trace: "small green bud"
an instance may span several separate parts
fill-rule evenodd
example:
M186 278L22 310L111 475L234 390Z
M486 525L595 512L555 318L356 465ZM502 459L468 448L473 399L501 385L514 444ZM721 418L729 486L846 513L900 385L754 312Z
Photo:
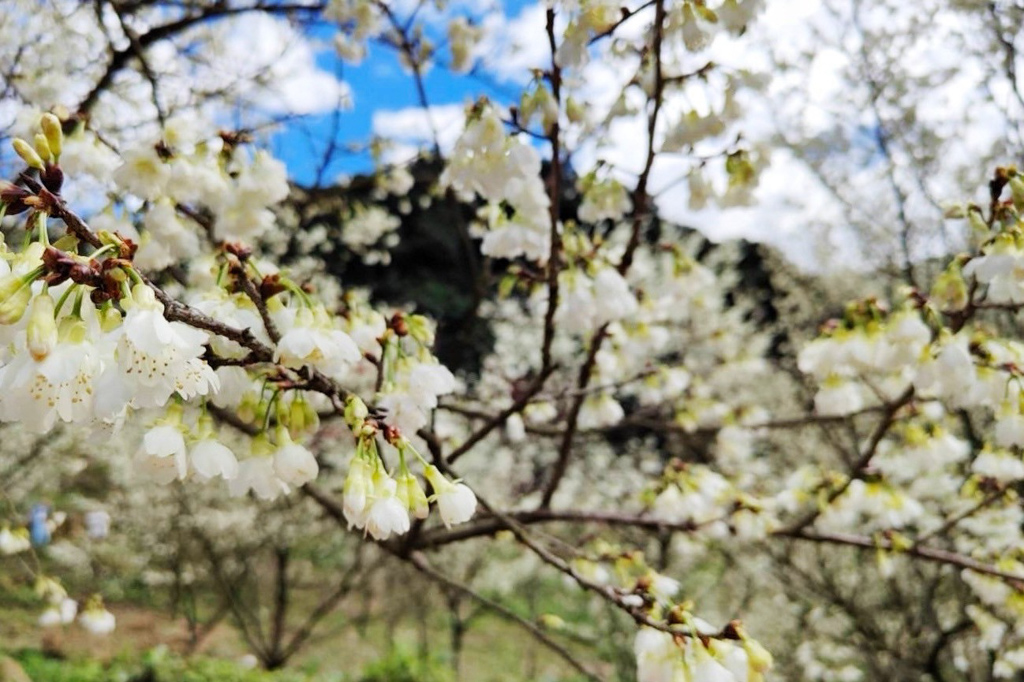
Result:
M50 113L46 113L41 117L40 126L46 138L50 150L54 158L59 158L62 151L63 143L63 132L60 120L54 115Z
M725 167L729 178L729 183L730 187L747 185L752 182L756 175L756 171L750 159L749 154L745 151L738 151L728 155L726 161Z
M365 420L369 413L368 409L364 402L357 396L349 396L345 406L344 417L346 422L350 427L354 429Z
M317 413L307 401L301 398L292 401L289 407L288 421L290 430L291 429L296 433L313 432L319 427L319 418Z
M413 516L420 519L425 519L429 514L429 503L425 491L415 476L407 471L396 479L397 486L396 495Z
M1013 202L1018 211L1024 211L1024 180L1018 175L1014 175L1009 181L1009 185Z
M967 216L970 227L974 231L981 234L985 234L989 232L989 227L984 220L979 210L969 210Z
M962 219L967 217L968 208L963 203L951 203L942 205L943 213L943 217L947 219Z
M53 247L59 250L69 252L76 252L79 242L78 237L72 233L68 233L63 235L52 243Z
M718 23L718 15L712 10L702 4L694 5L695 9L700 18L710 23Z
M26 331L26 345L33 358L38 362L49 356L58 341L58 329L55 318L55 302L48 292L37 296L32 300L30 313Z
M110 279L120 283L129 281L129 275L124 269L120 268L113 268L108 271L106 276Z
M67 343L74 344L79 344L86 340L88 333L88 328L85 322L80 318L71 316L62 319L59 326L59 339Z
M251 440L250 451L253 456L270 456L276 449L265 432L261 432Z
M53 159L53 155L47 139L45 135L39 133L34 136L33 143L36 151L40 158L46 162L52 162Z
M913 546L913 541L904 534L896 532L888 533L888 538L892 549L897 552L905 552L910 550Z
M112 306L108 306L100 312L100 322L101 330L106 333L116 329L122 324L122 317L120 311Z
M416 341L425 346L432 346L434 342L434 333L431 325L428 319L421 315L409 315L405 317L409 335Z
M539 616L540 624L547 629L556 630L564 629L566 626L564 619L554 614L547 613Z
M31 288L23 277L11 274L0 279L0 324L7 325L17 323L24 314L30 302L32 293Z
M247 394L243 398L241 403L237 409L237 416L244 422L249 423L253 423L257 421L259 417L258 401L251 394Z
M516 276L512 274L507 274L501 278L498 289L499 297L503 299L508 298L513 292L517 284L518 280Z
M569 121L574 124L582 122L585 120L586 116L585 108L579 104L579 102L571 96L569 96L566 102L566 114Z
M750 675L750 679L758 679L755 675L761 675L772 667L773 663L773 658L771 654L765 647L755 640L745 636L742 640L743 647L747 654L748 663Z
M28 142L20 138L15 138L12 143L14 150L28 166L39 170L43 170L45 166L37 151Z

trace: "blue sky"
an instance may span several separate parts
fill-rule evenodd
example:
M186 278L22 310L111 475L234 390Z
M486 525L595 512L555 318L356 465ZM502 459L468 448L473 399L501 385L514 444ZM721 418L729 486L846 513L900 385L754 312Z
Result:
M420 106L412 76L402 69L395 50L379 44L371 44L366 58L358 65L344 64L330 47L331 27L324 26L313 29L313 36L322 41L324 48L317 54L317 63L323 70L336 74L350 86L355 104L350 110L308 116L285 125L271 140L274 153L287 164L291 175L300 184L309 185L315 182L324 149L336 128L335 142L340 147L350 144L361 145L371 138L373 114L379 111L404 109ZM425 87L431 105L460 104L485 94L494 101L509 102L514 95L514 88L496 82L484 75L453 75L443 68L434 68L425 77ZM368 153L340 153L322 174L323 182L329 183L340 174L351 174L372 170L372 162ZM514 17L525 7L534 3L530 0L500 0L506 16ZM444 61L447 51L442 47L439 51L439 58ZM445 40L443 35L434 35L435 43Z

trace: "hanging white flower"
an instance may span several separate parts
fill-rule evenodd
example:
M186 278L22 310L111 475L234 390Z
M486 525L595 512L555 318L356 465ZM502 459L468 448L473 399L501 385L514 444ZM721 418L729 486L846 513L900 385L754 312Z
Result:
M78 623L89 632L95 635L107 635L114 631L116 626L116 619L113 613L106 609L100 604L88 606L78 617Z
M367 511L365 529L375 540L385 540L393 534L403 534L409 531L410 523L408 511L396 495L397 485L395 481L379 471L374 477L374 496Z
M477 499L471 488L460 482L453 482L447 479L434 465L426 467L425 474L434 491L434 497L443 522L448 527L468 521L474 515L477 504Z
M140 449L135 460L135 468L136 472L160 484L167 484L175 480L183 480L189 472L188 454L179 417L175 414L168 423L159 424L153 427L144 435Z
M211 430L193 444L189 451L189 460L194 471L201 479L210 479L218 476L230 481L238 475L239 465L235 454L225 445L216 439Z
M19 529L13 532L6 526L0 529L0 555L8 556L25 551L31 548L31 541L27 529Z
M228 482L229 493L234 497L240 497L251 491L259 498L263 500L273 500L289 492L289 486L277 476L273 458L264 454L256 454L239 462L238 474Z
M279 479L286 484L298 487L315 479L320 470L315 457L307 448L293 442L288 434L287 429L279 428L277 432L278 446L273 455L274 469Z
M78 611L78 603L73 599L65 597L48 607L39 617L38 624L43 627L51 627L59 625L66 625L74 622L76 616Z

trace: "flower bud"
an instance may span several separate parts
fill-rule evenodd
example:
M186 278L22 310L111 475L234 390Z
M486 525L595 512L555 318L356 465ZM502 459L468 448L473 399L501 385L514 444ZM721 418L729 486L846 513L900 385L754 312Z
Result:
M407 315L405 320L409 336L424 346L431 346L434 342L434 332L428 319L421 315Z
M41 159L48 163L53 161L53 155L47 139L45 135L40 133L35 135L33 141L35 150Z
M300 486L315 479L319 472L319 466L314 455L305 447L292 441L286 428L278 427L276 434L279 446L274 453L274 469L278 477L287 484L291 485Z
M45 576L41 575L36 579L34 590L37 596L51 603L58 603L66 597L67 593L58 580Z
M446 527L468 521L475 512L477 501L475 494L465 484L448 480L433 464L426 468L424 473L434 490L434 494L442 520Z
M960 203L946 203L941 206L943 213L943 217L947 219L963 219L967 217L968 209L967 205Z
M586 120L586 115L585 109L577 100L570 96L567 100L566 105L566 113L568 120L572 123L580 123Z
M31 547L31 542L29 532L27 528L19 528L12 532L6 525L0 531L0 556L8 556L29 550Z
M554 630L560 630L565 628L566 626L564 619L554 614L546 613L540 615L538 619L540 623L544 628Z
M416 477L407 471L397 478L397 486L396 495L413 516L420 519L425 519L429 514L429 503L425 492Z
M343 506L344 514L351 526L361 527L365 526L365 516L368 506L369 498L373 493L373 486L371 472L369 465L363 457L356 455L352 461L343 488Z
M1024 210L1024 180L1018 175L1014 175L1009 181L1009 185L1014 205L1019 211Z
M983 235L989 232L989 228L979 210L969 210L967 216L971 229L977 233Z
M101 330L105 333L115 330L122 324L122 317L120 311L112 306L108 306L100 312L100 320Z
M961 310L967 305L969 297L969 291L960 266L955 260L936 280L932 288L931 297L935 303L945 310Z
M93 635L107 635L114 631L116 624L116 619L114 615L104 607L102 600L97 594L87 602L86 608L78 617L78 621L81 626Z
M55 318L55 303L48 292L38 295L33 299L26 332L26 345L33 358L38 362L46 358L58 342L58 330Z
M43 170L45 164L36 151L26 140L19 138L15 138L11 144L16 152L28 166L39 170Z
M250 453L255 457L264 457L272 455L276 449L265 432L261 432L250 441Z
M743 647L747 654L749 670L753 680L755 675L760 675L769 670L773 664L773 658L771 654L765 647L755 640L745 636L742 641Z
M62 152L63 140L63 132L60 120L54 115L50 113L42 114L40 121L40 126L46 138L50 150L54 158L58 158Z
M88 335L88 327L83 319L76 316L69 316L62 319L58 326L58 341L74 345L85 341Z
M30 302L32 293L31 288L23 278L13 274L0 278L0 324L8 325L17 323L22 317Z
M317 413L309 403L300 397L292 401L289 407L287 420L289 429L296 433L313 432L319 427L319 418Z
M344 418L347 424L353 429L367 417L369 413L368 409L364 402L357 396L352 395L346 402L344 413Z
M259 401L252 393L244 395L241 402L237 408L237 415L243 422L250 423L256 422L260 416Z

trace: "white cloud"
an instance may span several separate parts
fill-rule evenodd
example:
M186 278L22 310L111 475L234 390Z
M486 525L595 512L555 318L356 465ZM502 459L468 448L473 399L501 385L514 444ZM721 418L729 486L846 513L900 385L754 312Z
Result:
M223 42L224 48L215 72L209 74L211 79L238 74L254 74L250 85L240 87L242 91L252 94L256 105L272 114L292 113L301 115L331 111L341 103L347 105L352 100L349 86L329 72L322 70L316 63L315 45L284 19L261 13L247 13L221 25L226 33Z
M546 7L541 3L525 6L515 18L510 19L498 13L487 16L484 24L485 34L476 52L481 55L481 67L500 81L523 84L532 78L531 69L548 67L551 61L550 52L545 31L546 21Z
M433 146L435 130L438 143L443 153L449 153L462 131L465 117L465 106L461 103L429 106L429 113L420 107L411 107L395 110L381 110L374 112L371 123L374 134L398 143L389 151L388 161L404 161L415 155L420 149Z

